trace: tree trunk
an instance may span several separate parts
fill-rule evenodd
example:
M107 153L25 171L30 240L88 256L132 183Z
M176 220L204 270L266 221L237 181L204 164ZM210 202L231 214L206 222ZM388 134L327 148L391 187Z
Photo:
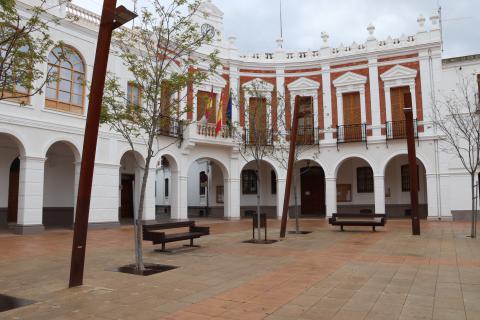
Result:
M471 238L476 238L476 219L475 200L475 174L471 174L471 187L472 205L471 210L472 208L471 227Z
M136 218L134 227L135 231L134 233L135 239L135 253L136 267L137 271L142 271L145 269L143 259L143 240L142 229L143 221L144 205L144 201L146 189L149 173L149 169L151 158L149 155L146 159L143 177L142 182L139 202L138 213Z
M258 238L257 241L260 241L261 239L261 222L260 217L261 219L260 206L260 199L261 201L260 194L260 165L258 160L256 160L256 165L257 173L256 171L257 185L257 234Z
M295 177L294 176L293 183L294 196L295 214L295 229L297 234L300 233L299 226L299 214L298 210L297 193L297 182Z

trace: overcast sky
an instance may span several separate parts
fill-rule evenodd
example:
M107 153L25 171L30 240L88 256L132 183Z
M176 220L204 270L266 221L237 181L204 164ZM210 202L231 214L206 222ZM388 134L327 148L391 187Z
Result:
M474 0L330 0L282 0L284 43L286 50L297 51L320 48L322 42L320 35L323 30L330 34L330 46L349 45L354 41L358 43L364 42L368 35L366 28L370 21L376 27L375 36L379 39L385 39L389 36L398 37L404 34L413 34L418 30L417 17L422 13L427 20L427 29L430 24L429 18L437 8L439 1L442 7L444 38L444 57L449 57L480 53L480 14L480 0ZM279 10L279 0L212 0L224 12L225 36L233 35L237 37L237 46L241 52L260 52L275 50L275 41L280 35ZM75 3L99 13L102 0L74 0ZM118 0L118 2L132 9L133 0Z

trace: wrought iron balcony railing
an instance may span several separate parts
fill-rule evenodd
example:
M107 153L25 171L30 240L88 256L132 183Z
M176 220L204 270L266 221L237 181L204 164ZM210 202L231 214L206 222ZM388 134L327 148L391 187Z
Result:
M181 121L177 119L171 117L165 116L161 116L160 119L159 123L159 127L157 131L158 135L166 136L171 137L183 139L183 125Z
M400 121L390 121L386 122L386 139L389 140L401 139L405 139L407 138L406 131L406 123L405 119ZM415 119L413 123L414 125L414 134L415 138L418 138L418 121Z
M298 127L296 139L297 144L300 145L317 145L319 142L319 132L318 128L308 127ZM287 130L288 137L291 137L291 130Z
M243 140L245 145L265 145L269 146L273 145L273 131L269 129L244 128L243 136Z
M357 124L345 125L337 126L337 144L349 143L358 142L363 142L367 143L367 126L364 122L363 124Z

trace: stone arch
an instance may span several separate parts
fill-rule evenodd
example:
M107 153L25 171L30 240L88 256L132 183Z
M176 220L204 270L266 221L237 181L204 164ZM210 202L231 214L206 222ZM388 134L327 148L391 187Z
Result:
M257 177L255 173L256 167L254 159L250 159L243 164L239 170L240 176L240 187L238 192L240 193L240 213L241 217L248 217L252 214L257 211L257 193L260 193L260 204L262 213L266 213L269 218L273 218L277 217L279 213L278 206L279 193L283 194L283 190L278 190L283 186L285 189L285 184L279 184L279 180L286 178L283 176L279 176L280 171L275 162L267 158L260 161L260 168L259 175L260 183L256 182L255 181ZM275 175L274 177L272 171Z
M389 218L410 218L410 196L408 162L408 153L406 150L397 152L387 158L384 164L382 173L384 178L384 186L385 192L388 196L385 199L386 212ZM436 199L432 199L432 193L428 192L430 187L435 189L435 186L429 185L427 177L428 173L428 169L425 164L425 160L417 154L418 180L418 187L419 213L420 217L425 218L428 216L428 209L429 202L435 203Z
M375 175L376 171L377 173L376 166L374 166L374 162L368 158L364 155L358 154L347 154L340 158L340 159L336 164L334 167L333 177L337 177L338 173L338 171L344 162L350 159L357 158L361 159L368 163L369 165L372 169Z
M330 168L325 161L323 161L320 159L316 159L312 157L305 156L301 156L297 161L311 161L315 163L319 166L324 170L326 177L329 172L330 174Z
M14 141L17 146L19 150L19 157L23 157L27 155L25 145L26 147L26 145L24 141L26 140L18 133L17 132L5 129L0 129L0 136L3 135L7 136L9 138L13 141Z
M230 175L228 168L221 159L216 159L209 156L200 155L196 155L185 169L187 170L187 189L188 197L186 197L187 205L188 217L194 218L207 216L211 217L222 218L228 217L228 211L230 200L226 188ZM207 180L203 180L203 177L207 177Z
M224 179L228 179L230 177L230 173L228 169L229 168L222 160L213 158L211 156L207 156L202 154L203 155L198 155L194 157L191 161L189 161L188 165L186 168L188 171L190 167L191 167L193 163L197 162L198 160L205 159L215 162L221 168Z
M54 138L49 141L42 150L42 156L46 157L46 155L49 149L55 144L59 143L63 143L68 146L71 150L75 158L75 161L78 162L81 160L81 151L80 153L81 148L77 143L70 139L66 138Z
M155 186L156 194L155 198L156 216L157 219L173 219L178 220L182 219L180 208L180 202L181 200L180 195L179 164L177 159L173 154L166 152L158 156L156 161L155 180ZM162 162L166 160L167 164Z
M268 158L265 158L259 161L266 163L271 166L277 176L277 180L279 178L286 178L284 177L280 177L279 174L284 172L286 176L286 170L281 170L281 168L279 168L277 163ZM252 159L248 161L244 161L239 171L239 172L241 176L241 173L246 166L255 161L256 160Z
M388 156L379 168L383 169L382 170L382 175L385 175L385 171L391 160L398 156L403 155L407 155L408 157L408 153L407 149L403 149L393 153ZM433 174L433 170L432 170L426 157L425 157L417 151L416 154L416 158L421 162L425 169L427 175L432 174Z
M116 164L120 166L121 162L125 155L131 152L135 155L135 158L139 161L144 164L145 163L145 159L143 155L143 154L136 150L133 150L128 146L120 150L120 155L117 159L117 160Z

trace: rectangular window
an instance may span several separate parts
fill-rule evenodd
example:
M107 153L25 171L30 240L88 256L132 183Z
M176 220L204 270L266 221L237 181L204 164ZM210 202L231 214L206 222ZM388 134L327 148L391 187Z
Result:
M242 193L245 194L257 194L257 178L256 174L254 170L243 170L242 173Z
M169 197L169 180L170 179L166 178L164 180L164 197L167 198Z
M373 170L369 167L361 167L357 168L357 193L373 193L374 191L374 187Z
M277 180L276 175L274 170L271 170L271 194L277 194Z
M401 167L401 182L402 192L409 192L410 190L410 182L409 167L408 165L404 165L402 166ZM420 190L419 177L419 168L417 164L417 190Z
M403 86L401 87L395 87L390 89L391 103L391 113L392 121L404 121L405 119L404 113L405 103L404 98L405 94L410 93L410 87L408 86Z
M133 107L137 107L141 105L140 88L135 83L129 82L127 86L127 101L128 105Z

